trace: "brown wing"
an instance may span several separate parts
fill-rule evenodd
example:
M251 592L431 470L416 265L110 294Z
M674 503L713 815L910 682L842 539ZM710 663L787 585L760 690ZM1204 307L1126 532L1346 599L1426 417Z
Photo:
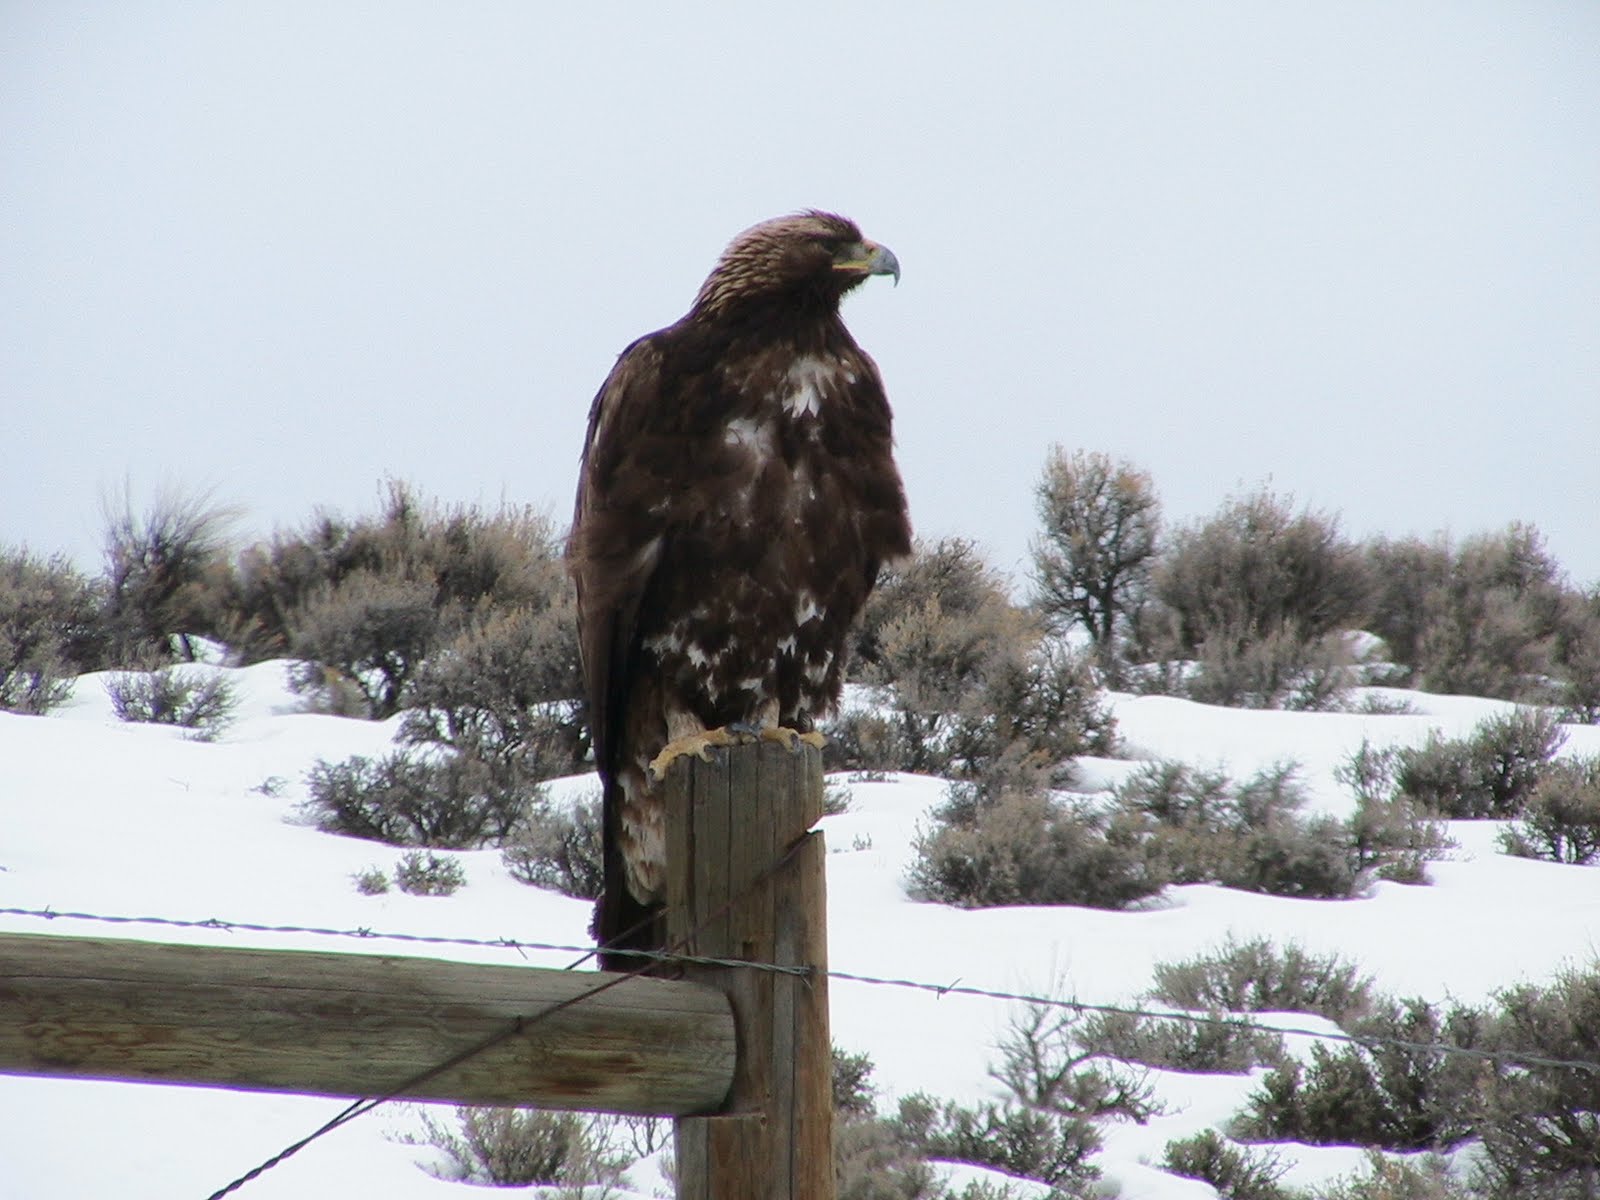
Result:
M603 788L602 827L604 891L596 907L593 931L601 945L655 945L651 909L637 903L628 890L621 827L623 802L621 766L629 752L625 742L626 716L638 669L638 622L641 603L655 571L667 519L664 510L639 500L651 494L663 497L682 482L671 478L672 461L650 419L662 406L661 357L650 334L625 349L595 397L590 414L567 553L577 592L579 648L586 687L592 745ZM601 957L605 969L630 969L638 963Z
M629 496L653 491L664 496L683 481L661 476L673 463L649 425L649 410L661 402L660 357L647 337L626 348L594 399L590 414L567 558L577 589L580 655L585 679L596 765L605 780L614 778L622 750L620 732L634 664L639 606L657 562L666 519L649 506L629 502Z

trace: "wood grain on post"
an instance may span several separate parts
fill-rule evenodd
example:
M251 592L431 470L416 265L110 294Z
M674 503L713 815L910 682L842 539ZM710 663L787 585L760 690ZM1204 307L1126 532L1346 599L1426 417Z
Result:
M728 1093L737 1051L728 999L706 985L637 977L585 998L607 975L405 957L156 944L138 941L0 934L0 1073L59 1075L349 1096L379 1096L524 1021L527 1027L456 1067L404 1091L404 1098L673 1116L717 1106ZM577 1002L535 1021L540 1013L574 998Z
M687 953L812 969L806 977L750 969L684 966L684 978L716 986L731 998L739 1042L738 1063L727 1105L716 1115L678 1119L678 1200L833 1200L831 1053L827 1010L825 856L822 835L811 830L822 813L823 776L820 751L806 745L794 753L770 741L720 751L713 760L679 759L663 783L668 809L668 931L672 945L688 937Z

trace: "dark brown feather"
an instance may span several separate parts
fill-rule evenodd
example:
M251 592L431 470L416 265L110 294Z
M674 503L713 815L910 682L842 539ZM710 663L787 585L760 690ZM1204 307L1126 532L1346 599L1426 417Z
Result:
M877 367L854 341L837 314L840 297L866 275L839 267L865 244L854 224L826 214L808 213L759 225L731 243L683 320L632 343L619 358L591 408L568 558L578 589L580 636L597 766L605 786L607 878L596 931L604 944L657 945L651 917L657 905L661 846L639 832L656 820L646 765L681 729L778 722L804 731L837 706L846 636L884 562L909 552L910 534L903 491L892 455L891 415Z

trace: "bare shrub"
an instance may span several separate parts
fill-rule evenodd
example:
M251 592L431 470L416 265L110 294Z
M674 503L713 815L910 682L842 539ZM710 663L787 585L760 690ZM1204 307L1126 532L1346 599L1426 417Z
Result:
M1225 638L1237 647L1288 632L1308 644L1336 631L1358 626L1367 609L1370 584L1358 551L1340 536L1336 518L1307 510L1295 515L1291 499L1262 491L1228 500L1212 519L1177 531L1155 574L1155 591L1162 604L1175 614L1179 647L1192 658L1209 643Z
M65 673L60 661L41 654L33 654L14 663L0 673L0 710L30 715L43 715L66 701L72 694L73 678Z
M1401 884L1418 885L1431 882L1426 863L1444 858L1456 845L1440 822L1430 819L1425 811L1409 798L1398 794L1387 800L1358 799L1355 810L1344 826L1352 865L1357 872L1371 872L1378 878Z
M1429 819L1427 808L1415 797L1402 792L1398 780L1401 762L1400 748L1375 748L1365 738L1359 748L1334 768L1333 777L1353 792L1357 805L1347 824L1350 849L1357 871L1373 871L1379 878L1415 885L1428 882L1426 863L1442 857L1454 845L1439 822Z
M868 1053L845 1051L836 1044L831 1047L830 1062L831 1097L836 1116L842 1120L865 1118L875 1114L875 1087L869 1082L875 1068Z
M73 675L98 666L103 644L99 622L99 599L92 585L63 558L43 559L24 549L0 549L0 710L40 715L63 702L71 693Z
M1204 1022L1122 1013L1096 1013L1086 1016L1080 1035L1081 1042L1096 1053L1165 1070L1195 1073L1245 1074L1260 1065L1275 1065L1285 1060L1282 1035L1256 1028L1243 1019L1212 1010Z
M171 659L175 646L183 659L194 660L193 636L210 633L213 624L210 594L219 575L227 574L228 531L238 516L236 510L213 503L208 494L186 497L174 492L160 492L145 512L137 513L126 489L120 501L105 500L105 620L110 639L112 660L120 666Z
M593 899L601 895L603 880L601 799L597 792L571 805L541 804L533 808L502 845L502 861L513 878L529 885L552 889L576 898Z
M208 668L167 667L154 670L114 673L107 678L104 685L118 719L129 722L173 725L187 729L196 740L209 741L219 736L234 719L238 703L237 695L228 677Z
M892 686L890 705L907 758L901 769L935 774L949 765L948 735L967 699L983 689L990 666L1007 653L1008 644L1026 636L1024 618L1001 599L972 611L947 611L936 595L917 608L905 611L886 622L880 632L879 659L871 671L875 682Z
M1334 955L1318 956L1293 943L1281 950L1265 937L1241 941L1230 938L1215 950L1181 962L1157 964L1151 998L1182 1008L1204 1011L1299 1011L1317 1013L1343 1026L1373 1008L1374 999L1372 980L1361 975L1357 966Z
M1592 668L1600 659L1591 603L1567 584L1558 563L1547 551L1542 534L1532 525L1516 523L1499 532L1473 536L1454 547L1446 539L1372 542L1365 551L1376 585L1372 630L1387 641L1395 660L1410 670L1412 683L1427 690L1497 697L1532 703L1561 702L1583 712L1599 676Z
M1332 770L1333 778L1351 790L1359 802L1377 803L1389 801L1396 795L1398 788L1399 749L1392 747L1375 747L1364 737L1360 747Z
M1457 819L1504 819L1518 816L1566 736L1553 714L1540 709L1520 709L1484 720L1467 739L1443 739L1434 734L1423 747L1398 749L1394 774L1396 789L1436 814Z
M894 1116L878 1117L871 1061L866 1054L847 1054L834 1047L832 1059L832 1087L836 1117L834 1143L835 1178L839 1200L1018 1200L1023 1193L1009 1185L970 1184L958 1193L947 1185L934 1162L967 1162L997 1168L1015 1176L1050 1184L1049 1200L1089 1200L1098 1172L1086 1159L1100 1144L1091 1119L1082 1113L1036 1109L1010 1102L970 1108L919 1094L901 1099Z
M901 1099L895 1122L920 1155L935 1160L970 1163L990 1167L1018 1177L1035 1180L1063 1189L1065 1198L1083 1196L1100 1172L1087 1161L1102 1143L1093 1123L1079 1116L990 1102L971 1107L936 1101L921 1093Z
M1448 1160L1441 1156L1430 1155L1418 1160L1394 1159L1376 1151L1369 1151L1366 1174L1346 1177L1312 1188L1307 1200L1475 1200L1482 1200L1483 1193L1471 1189L1452 1174Z
M1344 705L1342 711L1363 715L1376 716L1415 715L1420 711L1410 699L1368 691L1361 694L1357 699Z
M843 1120L836 1125L834 1139L836 1200L947 1200L950 1194L939 1179L939 1174L900 1127L891 1121L874 1118L866 1120Z
M1220 772L1208 772L1172 762L1154 762L1134 773L1116 790L1116 807L1139 829L1146 852L1172 882L1210 882L1269 894L1319 898L1345 898L1358 892L1369 869L1399 864L1413 850L1407 845L1392 845L1355 819L1345 824L1328 817L1306 818L1301 812L1307 797L1295 764L1281 763L1237 784ZM1414 833L1419 847L1426 842L1421 832L1385 826L1382 833L1398 842L1403 832ZM1371 823L1376 815L1370 812L1358 819Z
M1102 1059L1102 1050L1086 1033L1087 1017L1071 1007L1033 1002L1015 1010L999 1043L1000 1063L989 1072L1020 1105L1033 1109L1090 1119L1118 1115L1142 1123L1160 1110L1145 1074Z
M507 837L536 798L518 780L507 783L482 762L449 755L419 757L402 751L374 760L360 755L334 764L320 759L306 777L310 795L303 809L324 831L400 845L469 848Z
M580 710L565 694L576 687L572 614L559 600L540 609L518 608L490 613L423 658L424 637L411 643L418 656L371 661L374 683L367 694L375 708L397 701L395 687L414 703L402 722L399 739L414 746L373 762L359 757L337 765L321 763L312 774L310 810L324 829L386 841L460 847L505 840L524 818L542 810L541 781L577 769L587 745ZM532 826L512 854L530 870L551 868L549 855L563 848L575 852L581 841L570 831L534 845ZM566 871L565 887L585 887L579 857L569 855L564 868L540 879L552 883ZM398 619L424 625L421 593L399 585L409 596ZM401 639L383 636L370 643L376 648L401 646ZM354 576L374 580L379 592L396 587L396 581ZM334 621L347 634L359 623Z
M1336 518L1308 511L1295 515L1289 498L1262 491L1228 500L1214 517L1175 532L1155 569L1152 601L1130 614L1129 652L1139 663L1127 676L1136 690L1169 692L1216 704L1320 710L1338 706L1352 677L1348 655L1338 633L1358 625L1368 603L1368 576L1358 551L1339 535Z
M1124 828L1088 810L1066 807L1037 792L1004 791L993 800L981 798L972 787L953 787L949 799L934 815L934 825L917 836L908 882L913 897L973 908L1013 904L1072 904L1120 909L1159 891L1164 883L1135 838L1125 836Z
M1107 752L1114 741L1114 722L1102 704L1089 664L1041 634L1037 619L1010 603L997 575L984 564L970 542L949 540L930 546L919 544L910 561L889 575L869 601L855 650L858 676L882 689L883 703L878 712L850 711L829 728L832 766L878 770L896 769L986 779L986 787L1027 786L1064 774L1069 760L1080 753Z
M1277 1182L1289 1167L1272 1151L1251 1150L1232 1144L1212 1130L1205 1130L1189 1138L1169 1141L1166 1146L1162 1165L1165 1170L1184 1177L1201 1179L1214 1187L1222 1200L1290 1200L1292 1193L1279 1186Z
M438 638L439 614L435 606L435 589L431 581L363 571L322 587L308 597L298 613L290 651L305 662L292 676L295 689L315 696L333 680L361 692L371 718L384 719L397 713L406 685Z
M1148 817L1163 826L1203 828L1222 826L1231 820L1232 784L1226 773L1198 768L1174 760L1160 759L1144 764L1116 789L1116 800L1123 809Z
M1533 788L1519 819L1501 833L1501 844L1507 853L1557 862L1586 865L1600 859L1600 757L1552 762Z
M1373 587L1368 624L1372 632L1382 638L1393 661L1412 673L1419 665L1422 640L1429 623L1429 612L1433 597L1449 584L1454 555L1443 536L1428 540L1414 537L1395 540L1380 537L1365 543L1363 550Z
M1572 1200L1593 1197L1600 1188L1600 1114L1594 1071L1575 1068L1497 1063L1487 1081L1486 1114L1481 1130L1484 1155L1477 1181L1496 1200L1530 1196ZM1497 995L1489 1039L1494 1049L1586 1064L1600 1063L1600 970L1592 965L1585 970L1566 970L1549 985L1525 984Z
M869 1080L874 1067L867 1053L847 1053L836 1046L832 1050L832 1094L835 1114L834 1145L835 1182L838 1200L945 1200L949 1196L933 1167L920 1156L912 1138L895 1122L877 1117L874 1088Z
M1239 852L1240 835L1233 816L1232 783L1224 773L1196 769L1173 761L1156 761L1143 766L1116 789L1113 803L1139 833L1146 855L1159 865L1159 872L1171 882L1183 884L1215 881L1230 873L1230 862Z
M465 871L456 859L436 854L430 850L410 851L398 860L394 872L395 885L404 893L421 896L449 896L459 890L466 882Z
M246 663L288 656L299 624L300 612L313 596L331 590L354 573L381 574L395 558L384 551L384 539L363 523L350 524L338 516L320 513L298 532L275 534L270 540L248 547L239 556L226 598L220 603L229 615L219 623L221 635ZM405 508L395 509L393 495L385 524L412 527Z
M854 801L854 794L849 785L832 780L825 780L822 807L822 816L839 816L851 811Z
M1184 695L1199 702L1224 706L1297 711L1327 711L1340 706L1352 679L1351 660L1339 635L1308 636L1295 627L1286 625L1264 632L1241 636L1225 628L1213 630L1199 648L1196 669L1183 686Z
M1359 890L1362 878L1347 849L1344 824L1331 817L1316 817L1306 820L1295 816L1248 831L1242 840L1242 852L1232 872L1218 881L1227 886L1275 895L1322 899L1349 898Z
M1307 987L1268 987L1253 995L1243 981L1261 979L1271 971L1249 963L1262 955L1234 953L1207 961L1204 975L1173 991L1227 993L1231 1007L1320 1010L1348 1030L1357 1043L1312 1045L1310 1062L1285 1061L1266 1075L1231 1130L1240 1138L1373 1147L1402 1152L1452 1148L1475 1138L1482 1142L1470 1188L1453 1179L1438 1158L1410 1168L1376 1167L1371 1179L1348 1180L1312 1193L1323 1200L1458 1200L1466 1195L1502 1200L1523 1196L1589 1198L1600 1179L1600 1115L1596 1110L1593 1072L1582 1065L1600 1061L1600 970L1567 970L1547 984L1525 984L1504 990L1486 1008L1372 996L1367 982L1354 983L1353 967L1311 973L1336 982L1337 1003L1303 995ZM1491 1059L1449 1052L1453 1048L1502 1056Z
M1480 1049L1485 1040L1484 1014L1459 1004L1443 1011L1421 999L1383 1000L1346 1027L1355 1035L1374 1039L1363 1045L1314 1043L1310 1065L1290 1060L1271 1071L1250 1098L1248 1112L1235 1123L1235 1134L1248 1139L1370 1146L1402 1151L1449 1148L1473 1136L1479 1119L1482 1063L1422 1046L1429 1043Z
M523 686L539 691L550 678L573 673L575 634L566 638L535 626L531 617L561 604L570 623L569 583L560 562L558 537L547 519L527 509L502 508L488 513L470 505L446 508L419 499L407 484L390 482L379 514L351 521L323 514L299 532L283 533L241 554L230 587L227 629L221 632L247 661L293 654L316 662L323 670L306 671L301 681L314 692L333 676L356 684L365 696L370 715L386 718L407 702L405 691L425 660L471 630L488 628L502 614L527 612L530 622L522 628L551 658L538 664L539 678ZM563 699L576 697L576 688L567 687Z
M847 708L824 726L827 741L823 751L827 770L852 770L860 772L883 773L899 770L902 763L909 761L910 753L903 741L898 723L882 712L863 708Z
M445 1155L444 1167L436 1172L442 1179L502 1187L523 1187L533 1185L568 1185L573 1200L602 1200L619 1192L629 1160L615 1146L613 1119L525 1108L457 1107L454 1130L425 1110L420 1117L427 1135L416 1143L431 1145Z
M1587 596L1570 598L1567 609L1568 617L1559 633L1556 653L1561 677L1554 700L1561 708L1564 720L1580 724L1600 724L1600 585Z
M1536 527L1515 522L1500 533L1468 537L1455 556L1448 585L1432 597L1431 619L1418 649L1426 686L1432 690L1536 700L1547 699L1542 679L1551 673L1561 611L1562 573Z
M543 608L492 609L425 657L410 679L404 698L407 708L399 736L405 742L446 746L465 756L498 764L532 783L581 770L588 744L584 716L575 698L581 694L573 597L564 589Z
M950 724L947 741L950 768L961 778L1004 782L1016 779L1016 774L996 767L1036 768L1048 782L1060 780L1065 763L1082 754L1110 755L1115 743L1115 721L1106 707L1088 661L1048 638L1030 645L1024 642L1001 643L985 669L981 687L963 699Z
M852 644L851 679L869 682L881 681L882 676L872 671L881 665L884 628L892 621L924 608L936 600L942 612L952 617L971 615L1005 600L1004 587L999 575L984 561L974 541L948 537L931 544L918 539L909 558L882 571L858 621Z
M1478 595L1459 588L1459 593L1473 595L1467 612L1452 606L1425 630L1419 652L1426 667L1422 679L1431 691L1501 697L1536 703L1553 698L1545 681L1554 673L1549 633L1541 630L1539 621L1514 593L1497 588Z
M253 633L249 644L240 648L248 659L282 656L290 647L298 611L313 594L358 572L433 580L439 607L466 616L485 602L504 607L537 606L561 588L565 573L559 562L558 540L549 520L531 510L507 507L488 512L472 506L444 507L418 497L409 484L388 481L378 514L351 520L332 514L320 514L298 532L283 533L244 552L239 561L237 602L242 626Z

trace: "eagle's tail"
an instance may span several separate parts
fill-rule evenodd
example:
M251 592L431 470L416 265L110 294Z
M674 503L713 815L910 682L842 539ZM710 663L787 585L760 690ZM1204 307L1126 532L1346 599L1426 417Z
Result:
M664 906L660 904L643 904L635 898L627 885L627 873L617 832L622 804L621 784L615 780L606 780L603 806L603 850L604 890L596 903L591 932L600 948L599 963L602 970L628 972L644 967L648 960L635 955L610 953L617 950L662 950L666 943Z

